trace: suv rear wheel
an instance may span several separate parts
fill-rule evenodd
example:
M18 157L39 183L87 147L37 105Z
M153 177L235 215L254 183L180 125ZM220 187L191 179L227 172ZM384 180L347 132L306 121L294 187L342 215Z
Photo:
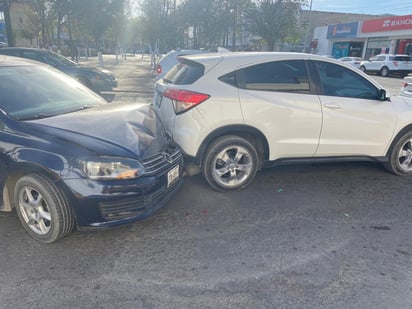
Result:
M382 69L381 67L380 74L382 77L387 77L389 74L389 69L387 67L383 67Z
M227 135L219 138L212 142L205 152L202 168L203 175L210 186L219 191L233 190L246 187L252 181L256 174L259 163L259 158L256 150L252 143L245 139L234 135Z

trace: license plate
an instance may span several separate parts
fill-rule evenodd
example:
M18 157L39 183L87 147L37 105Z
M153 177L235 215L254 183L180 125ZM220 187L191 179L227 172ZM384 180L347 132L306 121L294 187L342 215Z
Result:
M179 177L179 165L178 165L173 168L167 173L167 187L168 187L176 181Z

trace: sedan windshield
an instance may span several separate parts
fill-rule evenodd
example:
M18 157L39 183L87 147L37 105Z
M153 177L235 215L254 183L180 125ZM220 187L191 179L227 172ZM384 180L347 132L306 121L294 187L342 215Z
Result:
M41 66L10 66L10 67L0 67L0 108L11 117L17 120L27 120L43 118L73 112L82 109L89 108L108 103L105 100L72 78L56 70Z
M69 59L59 54L52 52L49 51L48 54L58 65L59 63L66 66L78 66L78 64L76 62L72 61Z

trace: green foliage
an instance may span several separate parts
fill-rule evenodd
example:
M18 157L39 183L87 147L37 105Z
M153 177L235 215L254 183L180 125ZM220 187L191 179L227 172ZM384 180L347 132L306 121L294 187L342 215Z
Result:
M196 48L215 49L219 46L232 46L232 50L240 50L245 47L242 42L245 33L253 33L256 45L260 48L263 41L267 49L271 50L285 42L296 42L301 34L298 25L298 17L300 10L299 2L292 0L19 0L31 5L33 12L30 17L33 27L26 29L24 36L40 37L43 45L60 44L60 32L69 30L70 42L93 42L97 48L103 47L113 49L124 47L150 46L152 50L162 52L178 48ZM1 0L8 4L16 0ZM138 13L131 17L131 10Z
M262 0L260 1L255 1L254 5L246 12L246 16L252 21L251 31L267 42L268 50L273 51L275 47L275 45L285 41L288 37L292 37L296 34L297 24L297 18L300 7L296 2L288 0Z
M278 43L296 41L299 35L298 26L298 15L301 7L298 2L291 0L187 0L180 1L162 0L140 0L140 6L143 24L142 32L144 38L148 40L153 48L158 47L163 50L179 47L214 49L218 46L226 46L230 45L235 49L235 43L242 39L241 34L247 31L255 34L257 41L262 40L266 42L268 50L273 50Z

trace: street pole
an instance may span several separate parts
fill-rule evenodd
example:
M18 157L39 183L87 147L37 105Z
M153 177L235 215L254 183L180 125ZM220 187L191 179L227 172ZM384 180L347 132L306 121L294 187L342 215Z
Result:
M9 47L14 47L14 41L12 27L11 23L10 10L11 3L10 0L3 0L2 2L3 6L3 10L5 22L7 39L7 43Z
M308 22L305 36L304 51L304 52L308 52L309 50L308 46L311 46L310 41L308 45L309 34L310 35L309 33L311 29L311 22L312 4L313 0L310 0L309 7L308 18Z

